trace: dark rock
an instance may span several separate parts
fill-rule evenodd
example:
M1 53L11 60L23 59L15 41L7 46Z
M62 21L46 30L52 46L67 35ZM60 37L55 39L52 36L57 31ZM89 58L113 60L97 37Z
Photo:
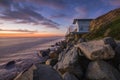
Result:
M87 59L83 54L82 52L79 52L79 55L80 55L78 61L79 59L79 63L83 71L83 78L85 78L85 76L86 70L89 64L89 62L92 60ZM77 50L79 51L79 49Z
M0 69L0 80L14 80L14 79L17 75L17 70L15 69L5 70L7 69Z
M77 63L76 62L73 66L73 64L67 68L66 67L66 71L67 71L75 75L77 77L75 78L82 79L83 75L83 69L81 68L81 64Z
M62 52L64 48L58 47L56 50L57 55L58 54Z
M37 80L63 80L61 76L60 76L56 70L55 70L50 66L39 64L38 63L36 73L37 74L36 77L38 78L33 77Z
M59 44L59 45L61 49L65 49L67 45L67 42L65 41L61 41Z
M116 47L115 50L117 56L120 57L120 45Z
M103 61L94 61L90 63L87 70L86 77L91 80L120 80L120 72L109 64Z
M120 45L118 45L115 49L116 55L115 53L115 57L111 60L110 59L111 63L112 64L113 64L117 69L120 63Z
M39 54L39 56L43 57L48 56L49 52L50 54L50 49L45 49L47 50L40 50L38 54Z
M49 59L46 61L46 65L50 65L53 66L59 61L56 59Z
M68 72L67 72L63 75L63 79L66 80L80 80L76 78L75 75L72 74Z
M51 45L51 47L54 47L56 45Z
M84 38L80 38L78 41L78 43L86 42L88 41Z
M120 70L120 63L118 66L119 72Z
M54 58L58 58L58 55L56 51L53 51L49 53L49 57L53 59Z
M109 44L114 50L117 46L117 43L115 41L112 37L107 37L103 39L104 43L107 44Z
M57 46L60 44L58 43L54 44Z
M15 67L15 61L11 61L9 62L5 65L5 69L11 69Z

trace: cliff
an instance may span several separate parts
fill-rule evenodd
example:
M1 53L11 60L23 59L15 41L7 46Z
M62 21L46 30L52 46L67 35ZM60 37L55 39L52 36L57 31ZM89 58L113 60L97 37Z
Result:
M98 39L109 36L113 37L114 39L118 39L119 41L120 37L119 35L120 31L120 8L113 10L95 19L91 21L90 28L90 33L89 33L83 36L86 38L91 39L89 40L94 39Z

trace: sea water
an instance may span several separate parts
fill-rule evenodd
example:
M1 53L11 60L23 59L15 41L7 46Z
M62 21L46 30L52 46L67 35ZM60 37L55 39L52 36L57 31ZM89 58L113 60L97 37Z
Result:
M27 60L25 61L30 60L31 62L35 62L39 60L40 60L38 56L37 57L37 52L42 49L46 49L48 48L53 44L54 44L59 41L63 40L63 37L53 37L49 38L0 38L0 68L8 62L10 61L14 61L12 60L16 61L25 60L23 61Z

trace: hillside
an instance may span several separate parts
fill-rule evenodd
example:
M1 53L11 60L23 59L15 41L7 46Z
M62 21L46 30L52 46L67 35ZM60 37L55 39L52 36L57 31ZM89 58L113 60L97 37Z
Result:
M105 37L110 36L118 40L120 40L120 8L113 10L95 19L91 21L90 28L90 33L89 33L85 35L82 36L91 40L92 39L99 39Z

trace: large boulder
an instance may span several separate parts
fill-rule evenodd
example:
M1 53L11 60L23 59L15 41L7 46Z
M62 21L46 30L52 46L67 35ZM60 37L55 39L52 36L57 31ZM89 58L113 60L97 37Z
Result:
M78 47L88 59L92 60L105 59L110 59L114 57L115 53L111 47L110 45L104 45L103 41L101 40L97 41L92 41L80 43L75 46Z
M107 44L109 44L114 50L117 46L117 43L115 41L112 37L107 37L103 39L104 43Z
M59 75L57 71L52 68L51 66L40 64L39 65L38 63L37 68L34 73L36 74L33 74L37 76L34 77L34 80L63 80L61 76Z
M33 75L34 77L33 73L36 68L36 67L37 66L33 65L31 66L27 69L19 73L16 77L16 78L13 79L15 80L33 80Z
M77 52L77 48L74 47L70 50L65 54L65 52L62 57L61 55L62 59L61 57L56 65L58 67L56 69L62 74L64 74L66 72L70 72L77 76L80 80L83 74L83 72L79 62L79 53Z
M90 63L87 70L86 75L87 78L91 80L120 80L120 72L119 72L113 67L109 64L103 61L94 61Z
M66 80L80 80L76 78L76 76L68 72L67 72L63 75L63 79Z

